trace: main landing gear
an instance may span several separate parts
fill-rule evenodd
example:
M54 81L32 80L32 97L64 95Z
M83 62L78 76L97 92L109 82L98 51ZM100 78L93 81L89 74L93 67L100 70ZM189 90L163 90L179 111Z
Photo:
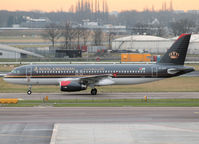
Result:
M95 88L94 87L91 91L91 95L97 95L97 89Z
M32 87L33 86L29 86L29 88L27 92L28 95L31 95L32 93L31 89Z

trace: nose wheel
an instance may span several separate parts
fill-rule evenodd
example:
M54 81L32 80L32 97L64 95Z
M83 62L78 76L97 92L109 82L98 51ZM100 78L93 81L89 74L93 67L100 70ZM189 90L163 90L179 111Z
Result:
M91 95L97 95L97 89L95 88L91 90Z
M32 87L33 86L29 86L29 88L27 92L28 95L31 95L32 93L31 89Z
M32 93L31 89L30 91L29 89L27 92L28 95L31 95Z

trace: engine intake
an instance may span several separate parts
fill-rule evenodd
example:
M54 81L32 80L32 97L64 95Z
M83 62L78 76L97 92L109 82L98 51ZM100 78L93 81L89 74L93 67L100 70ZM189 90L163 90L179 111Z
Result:
M60 85L61 86L60 90L64 92L73 92L85 90L87 89L87 86L83 84L81 84L77 82L66 81L62 81Z

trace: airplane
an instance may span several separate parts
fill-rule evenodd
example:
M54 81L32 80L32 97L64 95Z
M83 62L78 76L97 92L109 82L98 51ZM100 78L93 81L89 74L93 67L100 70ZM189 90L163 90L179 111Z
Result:
M21 66L16 68L9 73L4 76L4 80L9 83L25 85L29 86L27 93L30 96L32 92L31 89L33 85L59 85L62 92L73 92L86 90L89 87L91 87L91 95L97 95L97 91L96 86L119 85L128 85L146 83L164 79L178 76L194 71L193 67L184 66L184 63L186 56L190 40L191 34L182 34L174 43L171 47L166 53L160 60L160 61L154 64L80 64L58 64L36 65L31 65Z

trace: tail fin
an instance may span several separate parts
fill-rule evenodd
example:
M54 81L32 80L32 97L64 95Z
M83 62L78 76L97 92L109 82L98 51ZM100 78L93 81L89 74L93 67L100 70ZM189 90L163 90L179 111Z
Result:
M158 63L163 64L169 64L180 65L184 65L184 63L186 56L190 40L191 34L182 34L171 47L166 53L160 60Z

